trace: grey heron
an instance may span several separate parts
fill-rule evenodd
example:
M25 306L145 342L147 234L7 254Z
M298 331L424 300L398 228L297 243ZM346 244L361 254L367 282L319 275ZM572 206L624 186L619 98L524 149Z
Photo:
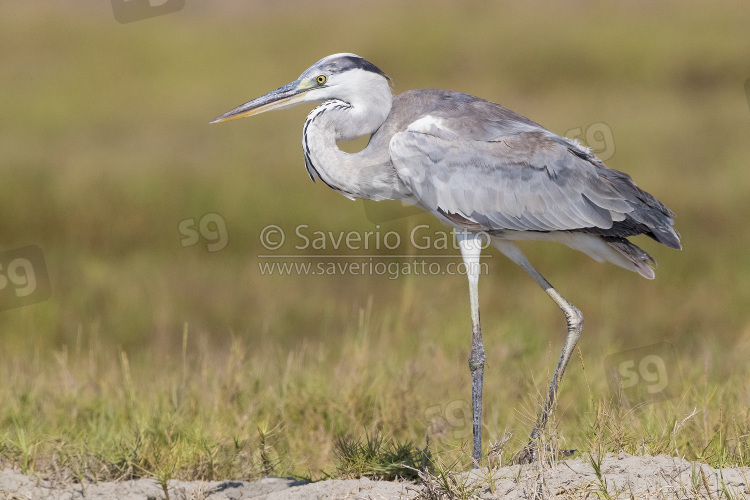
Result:
M672 228L674 213L653 196L637 187L629 175L606 167L589 149L570 139L556 135L535 122L500 105L470 95L446 90L419 89L392 96L390 78L379 68L355 54L343 53L325 57L303 72L297 80L220 115L211 124L305 103L323 101L309 113L303 128L303 147L306 170L313 181L320 179L331 188L352 199L397 200L416 205L453 227L468 276L472 332L469 366L472 378L473 434L473 458L475 468L481 464L481 431L482 391L485 356L480 324L478 293L479 257L486 237L502 253L528 273L564 313L568 332L557 367L524 453L526 460L534 457L537 442L556 401L561 379L583 327L583 314L567 300L531 265L514 241L523 240L558 241L599 261L608 261L653 280L655 259L626 238L642 233L672 248L681 249L679 234ZM370 135L369 143L357 154L340 151L337 142Z

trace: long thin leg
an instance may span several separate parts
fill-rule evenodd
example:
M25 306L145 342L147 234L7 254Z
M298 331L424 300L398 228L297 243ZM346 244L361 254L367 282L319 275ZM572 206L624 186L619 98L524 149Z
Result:
M583 314L562 296L539 272L534 269L527 259L516 245L506 240L493 239L493 243L501 252L526 271L535 281L552 299L565 314L568 334L553 378L550 384L548 395L531 433L526 455L525 460L532 460L536 442L541 431L543 431L557 399L558 387L582 330L583 326Z
M469 285L472 328L472 346L469 358L469 367L472 378L473 438L473 454L474 468L478 468L481 462L482 455L481 450L481 432L483 376L485 357L485 353L482 338L479 313L478 294L478 281L480 270L480 255L482 247L482 241L481 236L465 231L455 231L466 269Z

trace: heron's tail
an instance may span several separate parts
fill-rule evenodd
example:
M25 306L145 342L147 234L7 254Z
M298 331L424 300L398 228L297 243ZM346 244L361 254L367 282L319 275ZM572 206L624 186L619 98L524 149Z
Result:
M506 231L499 234L492 234L493 245L502 250L497 244L505 240L537 240L556 241L581 252L600 262L607 261L628 270L635 272L648 279L654 279L656 262L650 255L624 237L616 236L595 235L587 232L565 231L540 232L535 231Z
M624 238L612 237L605 236L601 238L612 248L632 263L635 272L648 279L654 279L655 275L654 270L656 267L656 262L652 256L636 245Z

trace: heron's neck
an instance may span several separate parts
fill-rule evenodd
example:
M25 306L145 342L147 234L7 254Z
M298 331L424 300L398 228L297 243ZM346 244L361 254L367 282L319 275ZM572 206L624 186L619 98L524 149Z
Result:
M382 199L394 199L402 189L391 163L387 148L373 148L371 143L359 153L346 153L337 147L337 140L349 140L375 133L385 120L390 110L390 98L385 106L365 106L347 103L340 100L329 100L314 109L308 116L303 129L303 145L307 170L313 180L318 177L332 188L351 198Z

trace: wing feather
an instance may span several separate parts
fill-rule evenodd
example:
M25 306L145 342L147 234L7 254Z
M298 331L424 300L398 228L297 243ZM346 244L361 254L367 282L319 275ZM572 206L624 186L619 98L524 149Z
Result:
M487 230L546 231L581 231L620 238L645 233L670 246L679 247L679 237L672 228L672 213L657 200L637 187L627 175L608 168L586 150L573 141L560 137L532 122L496 121L486 117L476 117L473 122L465 117L458 120L436 113L416 120L404 130L395 134L390 141L390 152L398 175L425 207L434 213L455 214Z

